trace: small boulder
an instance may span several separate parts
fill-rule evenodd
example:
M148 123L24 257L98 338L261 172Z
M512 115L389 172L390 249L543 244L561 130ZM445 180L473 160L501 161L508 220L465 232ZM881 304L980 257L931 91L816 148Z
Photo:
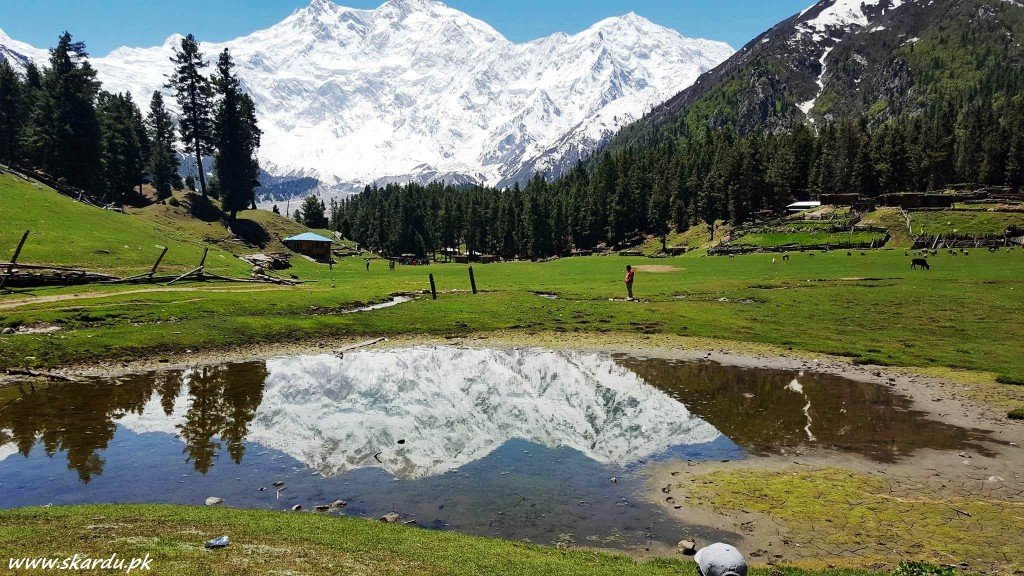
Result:
M293 511L301 511L303 507L299 504L295 504L291 509Z
M222 504L225 501L219 497L208 497L205 501L205 506L213 506Z
M331 509L331 505L323 504L325 505L318 505L315 507L316 511L324 512L327 511Z
M282 481L278 480L273 482L272 485L279 488L285 485L286 484Z
M346 506L348 501L344 500L337 500L333 502L329 505L333 508L342 508Z
M6 327L2 329L2 334L6 335L10 335L15 334L16 330L14 328L10 327Z
M692 538L688 538L679 542L677 546L678 551L682 554L689 556L695 555L697 551L696 545L696 541Z
M386 523L393 523L399 521L400 517L397 513L393 512L384 515L380 517L380 521Z

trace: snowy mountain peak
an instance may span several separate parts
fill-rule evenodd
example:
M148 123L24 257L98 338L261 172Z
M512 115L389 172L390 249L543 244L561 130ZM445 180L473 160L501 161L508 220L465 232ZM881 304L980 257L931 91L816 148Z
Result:
M201 43L207 60L227 47L233 53L244 87L256 101L264 134L260 165L277 180L311 177L339 193L355 191L370 183L443 180L504 186L528 178L537 170L554 177L605 142L617 130L693 83L699 75L721 63L734 52L726 43L687 38L633 13L603 20L576 34L559 33L525 43L513 43L486 23L434 0L390 0L371 10L349 9L330 0L313 0L276 25L224 43ZM181 42L177 34L158 47L120 48L93 62L106 91L131 93L137 102L146 103L154 90L164 90L173 48ZM45 60L46 51L0 37L0 54L14 61Z

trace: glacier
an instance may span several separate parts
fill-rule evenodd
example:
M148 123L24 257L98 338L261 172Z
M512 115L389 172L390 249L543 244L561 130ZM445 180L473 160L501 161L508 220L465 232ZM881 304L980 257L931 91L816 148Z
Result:
M632 13L605 19L576 34L559 33L524 43L514 43L484 22L433 0L391 0L373 10L348 9L329 0L314 0L274 26L224 43L201 43L205 55L211 60L226 47L233 53L243 85L256 101L264 134L260 163L274 182L312 178L319 182L319 193L348 194L372 183L442 180L504 187L525 180L536 171L555 177L600 146L620 128L692 84L702 74L732 56L733 48L722 42L689 38ZM181 36L173 35L160 46L145 48L122 47L92 61L107 91L129 92L144 110L154 90L162 90L170 67L169 59ZM47 52L10 39L0 31L0 55L16 63L45 60ZM77 38L88 42L88 34L80 31Z

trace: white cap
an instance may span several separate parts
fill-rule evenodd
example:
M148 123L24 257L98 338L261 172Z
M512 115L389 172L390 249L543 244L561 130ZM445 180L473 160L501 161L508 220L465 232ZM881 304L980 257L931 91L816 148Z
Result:
M741 553L733 546L722 543L715 543L699 550L696 554L695 559L698 565L700 572L703 576L747 576L747 565Z

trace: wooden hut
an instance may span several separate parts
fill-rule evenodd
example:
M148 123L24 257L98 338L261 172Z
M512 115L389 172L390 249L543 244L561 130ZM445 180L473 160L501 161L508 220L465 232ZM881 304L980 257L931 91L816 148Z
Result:
M306 255L319 261L328 261L331 257L331 252L332 240L311 232L308 232L286 238L282 240L283 244L293 251Z

